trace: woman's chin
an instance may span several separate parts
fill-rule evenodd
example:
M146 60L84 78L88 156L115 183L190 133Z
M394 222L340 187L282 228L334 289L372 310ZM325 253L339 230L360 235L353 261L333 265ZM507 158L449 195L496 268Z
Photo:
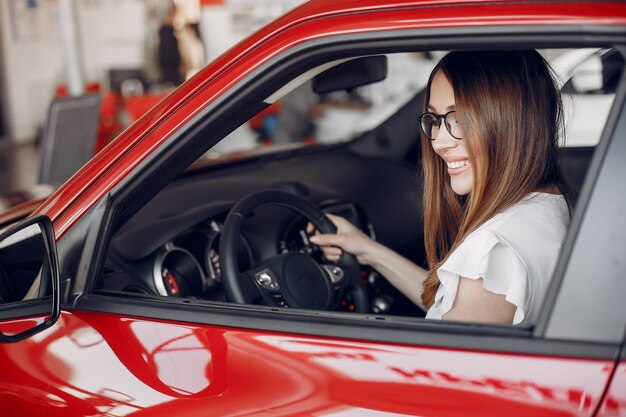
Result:
M458 195L466 195L470 193L473 185L472 178L452 177L451 180L451 187L454 192Z

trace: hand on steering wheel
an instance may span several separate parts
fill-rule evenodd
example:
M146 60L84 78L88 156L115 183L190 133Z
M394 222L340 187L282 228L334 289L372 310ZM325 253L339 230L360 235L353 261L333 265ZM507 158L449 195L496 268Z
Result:
M344 292L348 292L352 295L356 312L365 313L369 312L369 299L364 281L360 273L360 267L355 256L345 251L341 255L336 263L319 264L308 254L299 252L281 254L263 261L249 271L239 271L236 253L242 221L256 208L265 204L275 204L290 208L306 218L323 234L335 234L336 227L319 208L307 200L289 192L271 189L255 192L241 199L233 208L227 216L220 239L220 258L223 285L229 301L244 304L252 303L260 294L266 303L283 307L332 310L337 310Z
M370 259L374 251L371 248L374 241L349 221L343 217L326 213L327 217L331 220L336 227L336 232L333 234L320 234L310 222L306 229L309 234L315 230L315 234L309 238L310 242L319 246L322 250L326 259L333 262L338 261L344 251L352 254L356 257L358 262L363 265L371 265Z

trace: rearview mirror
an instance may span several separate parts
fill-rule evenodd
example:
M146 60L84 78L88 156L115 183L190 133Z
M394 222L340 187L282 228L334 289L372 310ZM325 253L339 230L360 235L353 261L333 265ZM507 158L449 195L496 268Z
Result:
M53 325L60 315L60 299L58 267L53 227L49 218L45 216L37 216L0 235L0 342L16 342L29 337Z
M383 55L378 56L372 56L353 59L335 66L317 75L313 81L313 91L318 94L324 94L336 91L349 90L383 80L387 75L387 57Z
M577 68L571 80L573 85L574 91L581 94L601 91L603 87L603 68L602 61L600 56L594 55L586 60L586 61Z

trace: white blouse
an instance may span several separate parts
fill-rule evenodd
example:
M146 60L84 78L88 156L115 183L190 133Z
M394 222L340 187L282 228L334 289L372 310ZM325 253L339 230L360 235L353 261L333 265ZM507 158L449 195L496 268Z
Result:
M513 324L536 322L537 315L551 278L569 222L569 214L567 204L562 195L535 192L530 194L521 201L493 217L467 236L459 246L437 270L440 285L433 304L426 314L426 318L440 319L451 309L455 299L460 277L475 279L483 278L483 286L486 290L505 296L506 300L516 306Z

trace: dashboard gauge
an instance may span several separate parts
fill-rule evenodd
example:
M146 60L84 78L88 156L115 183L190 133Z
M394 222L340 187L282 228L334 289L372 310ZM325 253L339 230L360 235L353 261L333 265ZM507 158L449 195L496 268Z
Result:
M212 236L207 246L205 259L206 267L208 271L209 279L217 283L221 283L221 271L219 249L219 239L221 235L219 233ZM251 268L253 264L253 259L250 247L244 239L240 237L239 241L238 258L239 271L245 271Z
M214 248L210 246L207 255L208 260L209 264L209 270L214 277L217 282L221 281L221 267L219 261L220 259L219 254L219 250Z
M290 234L284 238L279 240L279 252L284 253L302 251L309 253L311 252L313 248L309 241L309 236L305 230L308 223L307 219L300 219L297 226L294 224L290 225Z
M176 270L163 267L161 275L162 275L162 280L166 291L168 295L178 297L183 297L188 296L189 290L184 280Z
M203 275L202 268L190 252L180 248L174 247L171 243L167 243L155 259L153 272L155 285L159 294L164 296L181 297L201 297L203 289Z
M278 250L280 253L297 252L303 252L309 254L319 261L323 261L321 252L318 246L310 243L309 238L309 234L305 231L310 220L298 215L288 222L278 242ZM334 214L342 217L346 219L356 226L374 240L376 240L374 229L363 209L353 203L338 201L327 201L319 204L324 212Z
M211 236L205 247L204 262L208 277L209 285L213 286L221 282L221 271L219 251L219 245L220 229L218 228Z

